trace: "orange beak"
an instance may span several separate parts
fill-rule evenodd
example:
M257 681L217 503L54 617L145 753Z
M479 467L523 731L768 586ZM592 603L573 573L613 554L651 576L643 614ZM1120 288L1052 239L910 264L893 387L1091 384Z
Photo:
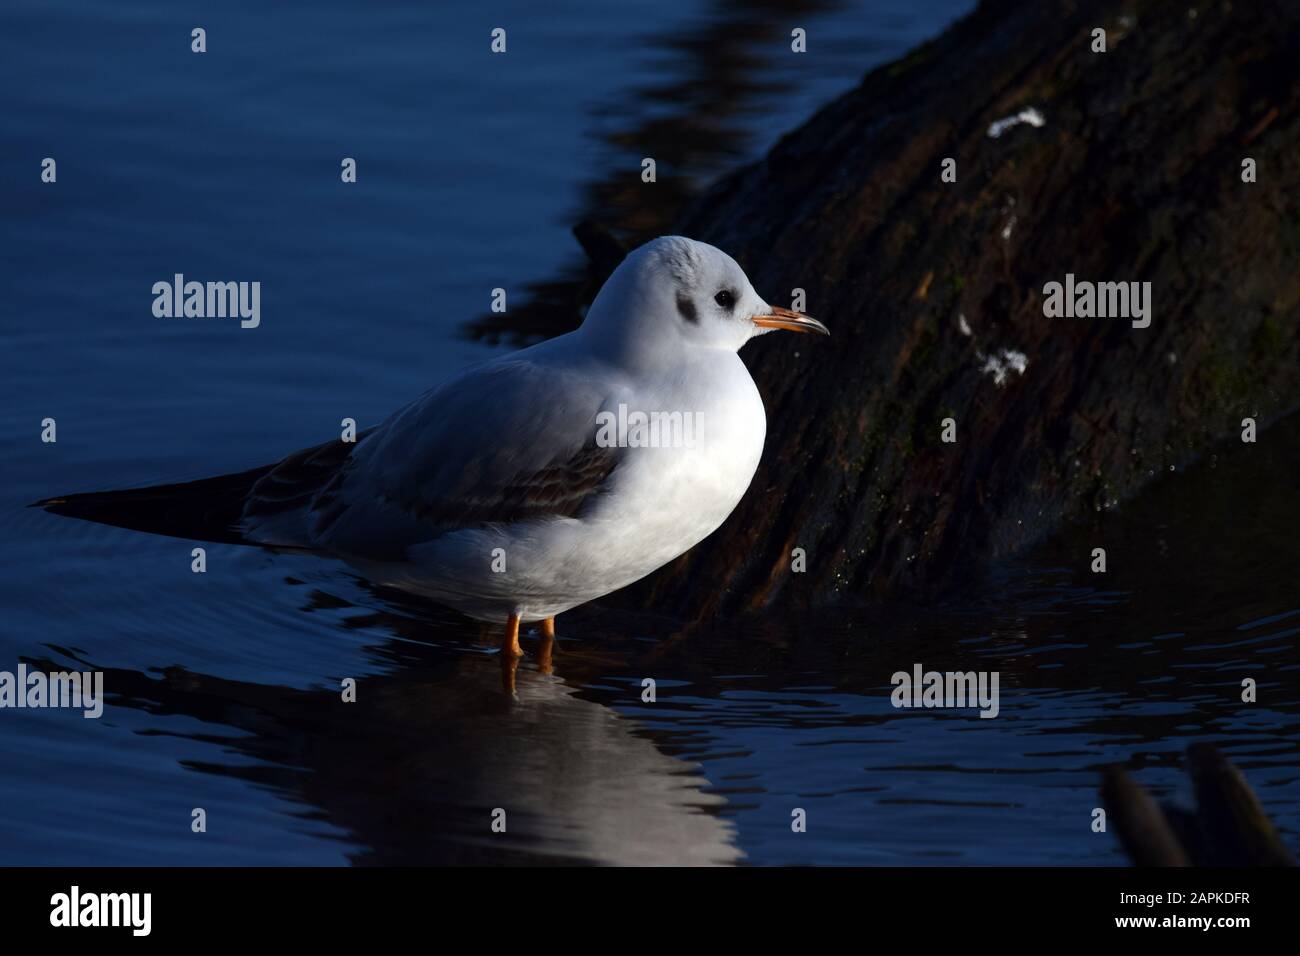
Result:
M807 315L779 307L769 306L771 310L770 314L753 317L753 324L761 328L778 329L800 332L814 332L829 336L829 329L821 322Z

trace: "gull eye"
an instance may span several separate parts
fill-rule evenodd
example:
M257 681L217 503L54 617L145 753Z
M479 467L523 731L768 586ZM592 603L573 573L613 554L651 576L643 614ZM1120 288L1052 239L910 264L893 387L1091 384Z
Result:
M715 301L721 307L729 311L734 307L735 301L734 295L730 290L724 289L715 294Z

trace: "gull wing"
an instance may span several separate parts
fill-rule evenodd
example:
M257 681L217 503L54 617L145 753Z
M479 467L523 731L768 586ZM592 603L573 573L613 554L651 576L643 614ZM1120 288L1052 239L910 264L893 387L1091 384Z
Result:
M608 486L626 451L596 446L596 412L618 400L618 379L601 369L567 370L520 354L475 367L433 389L380 425L359 433L356 443L333 440L295 452L274 465L178 484L60 496L33 503L51 512L136 530L206 541L326 550L380 559L401 560L407 548L458 528L550 518L581 517Z
M342 554L400 561L409 546L431 540L453 529L547 518L581 517L606 488L625 451L596 445L596 414L616 397L607 378L569 371L526 358L511 358L480 365L430 391L366 435L311 498L306 515L306 533L311 546ZM293 467L310 474L314 463L310 456ZM292 488L267 488L292 500Z

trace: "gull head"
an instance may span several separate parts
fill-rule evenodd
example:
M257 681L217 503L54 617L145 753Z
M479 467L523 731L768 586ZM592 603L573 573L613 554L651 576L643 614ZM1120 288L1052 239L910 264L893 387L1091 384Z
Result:
M669 342L686 347L724 349L735 352L752 337L775 329L830 334L823 324L808 316L768 304L755 290L735 259L713 246L682 237L670 236L652 240L629 254L600 290L582 326L583 334L623 350L666 349Z

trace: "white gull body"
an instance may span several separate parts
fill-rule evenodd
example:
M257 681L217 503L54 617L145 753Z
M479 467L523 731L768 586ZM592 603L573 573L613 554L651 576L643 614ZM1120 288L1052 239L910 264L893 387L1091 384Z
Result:
M711 246L677 236L654 240L629 255L600 291L579 330L469 368L428 392L361 437L344 457L324 446L289 457L255 485L245 506L242 528L249 539L266 545L310 548L339 556L376 582L424 595L480 620L501 622L516 614L523 623L545 619L629 585L689 550L723 523L749 487L764 445L766 423L763 402L737 351L748 339L771 328L826 330L818 322L765 303L732 258ZM694 415L693 442L677 431L649 447L621 447L600 424L621 414L625 421L633 412Z

